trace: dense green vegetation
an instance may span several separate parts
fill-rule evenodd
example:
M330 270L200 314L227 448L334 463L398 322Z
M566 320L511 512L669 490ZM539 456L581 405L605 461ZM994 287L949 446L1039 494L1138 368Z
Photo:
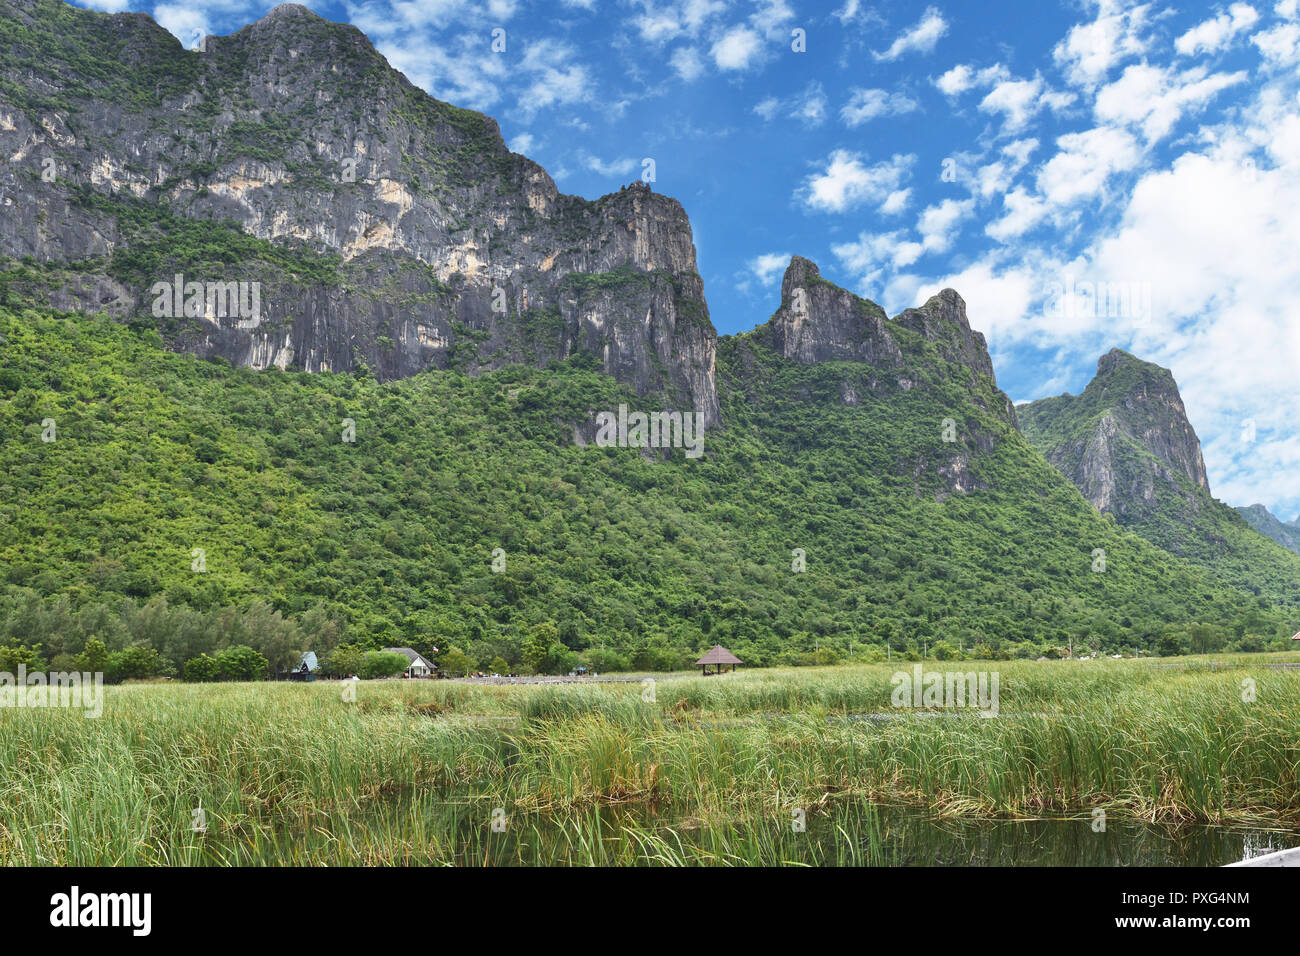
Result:
M81 186L73 189L75 203L115 217L123 239L104 269L121 282L146 287L177 270L201 270L204 275L219 275L237 265L241 278L271 270L278 278L327 287L338 283L339 256L300 252L247 234L237 223L188 218L174 214L164 203L155 203L120 195L106 195Z
M350 703L335 684L108 687L98 720L75 709L0 708L0 865L672 863L890 863L869 804L929 806L948 815L1073 817L1085 822L1099 809L1117 826L1126 816L1155 821L1295 825L1300 818L1300 747L1294 734L1300 674L1268 669L1257 659L1232 661L1225 670L1157 668L1148 662L1013 662L1000 665L1000 713L993 720L954 711L922 717L891 705L893 667L881 665L659 680L651 701L638 683L516 688L418 680L360 685ZM791 828L792 811L804 810L807 833Z
M0 95L24 110L35 124L44 112L75 113L81 105L92 101L130 107L155 107L169 97L181 95L195 84L199 71L198 57L186 52L171 35L162 30L146 31L111 28L109 15L87 11L56 0L33 0L20 6L30 10L31 21L8 10L0 19L0 50L5 50L4 61L14 75L34 75L48 78L49 83L25 83L0 75ZM75 125L74 115L66 119Z
M139 645L158 652L157 671L180 675L189 659L247 645L276 667L291 666L302 649L397 646L462 654L477 665L562 670L580 660L602 670L682 667L710 645L722 642L752 666L892 654L1054 656L1064 649L1187 648L1199 621L1199 647L1262 646L1291 634L1284 616L1265 600L1228 588L1100 516L1007 425L983 413L933 356L909 372L917 387L873 392L876 371L857 364L795 365L740 336L720 344L719 373L725 428L708 433L703 459L576 445L573 428L618 405L654 408L594 369L589 355L546 369L512 368L473 379L451 370L383 384L366 377L240 369L165 352L155 331L93 318L0 309L0 643L10 640L65 664L96 637L114 654ZM969 454L972 492L953 494L941 470L957 454ZM951 415L961 424L962 444L943 443L939 423ZM854 407L841 401L847 385L861 397ZM1096 572L1095 549L1106 551L1105 572Z

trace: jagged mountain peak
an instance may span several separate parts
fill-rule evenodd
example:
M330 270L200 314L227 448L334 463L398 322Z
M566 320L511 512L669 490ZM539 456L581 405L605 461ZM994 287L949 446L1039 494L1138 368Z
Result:
M936 346L945 359L971 369L974 374L995 377L984 334L972 329L967 316L966 303L959 293L950 288L945 288L917 308L908 309L896 316L894 321L917 332Z
M252 22L226 37L216 36L208 38L219 42L259 40L282 38L296 48L308 45L316 40L342 41L364 47L378 59L382 58L364 32L352 24L330 20L300 4L278 4L259 19ZM333 64L326 62L318 65L329 70Z
M1173 396L1181 407L1181 397L1171 370L1140 358L1122 349L1113 348L1099 358L1096 375L1087 388L1112 392L1117 389L1125 390L1140 398L1158 395L1163 398Z
M1140 364L1149 365L1130 353L1115 346L1098 359L1097 376L1106 375L1115 369L1127 364Z
M304 5L293 3L282 3L272 8L258 23L287 21L291 22L296 18L304 17L319 20L324 19Z
M910 308L889 320L882 307L822 277L822 272L813 260L792 255L781 284L781 304L770 324L776 346L785 357L808 362L834 362L844 360L890 365L901 365L902 355L889 331L891 320L937 344L945 358L992 376L994 367L981 333L973 332L966 316L966 303L955 289L945 289L918 308Z
M896 367L902 364L902 353L885 330L886 313L880 307L822 278L818 266L810 260L797 255L792 257L783 277L780 306L768 323L760 329L763 339L784 357L808 364L829 361L860 361L883 367Z
M261 18L226 36L207 35L196 55L208 75L256 75L277 101L287 93L305 94L329 103L345 89L354 97L362 93L361 76L372 84L363 97L382 109L390 104L418 108L416 102L401 103L405 96L417 101L426 96L378 52L368 36L354 25L329 20L298 4L280 4ZM479 113L481 124L490 126L497 142L489 144L499 152L506 150L494 120ZM263 109L270 105L265 97L253 96L254 102ZM278 101L273 108L283 109L297 102Z
M1171 371L1115 347L1099 358L1097 374L1080 396L1066 394L1021 405L1017 409L1023 430L1100 510L1121 513L1132 510L1145 512L1155 507L1160 487L1166 486L1185 499L1193 488L1208 494L1210 490L1199 440L1187 415L1178 387Z
M1120 523L1148 536L1176 554L1221 556L1235 532L1231 519L1239 520L1228 508L1212 498L1199 440L1189 420L1171 371L1117 348L1100 357L1097 374L1080 395L1063 394L1016 407L1024 435L1063 473L1098 510L1114 515Z
M260 18L250 22L228 37L213 36L208 39L227 40L237 37L245 39L266 37L281 34L291 41L300 42L326 35L326 30L339 36L360 37L373 49L373 45L363 31L351 24L329 20L302 4L284 3L276 5Z
M993 368L983 335L971 329L962 297L953 289L947 287L917 308L907 309L891 320L880 306L823 278L815 262L794 254L783 276L780 307L768 324L772 343L785 357L807 362L847 360L862 361L887 367L902 365L902 351L891 331L894 323L917 333L937 346L943 358L966 366L973 371L993 377Z
M889 374L876 381L893 383L892 387L907 389L914 386L919 369L926 369L924 376L956 381L968 389L975 403L1014 427L1015 415L1013 404L997 387L993 368L983 336L969 327L964 299L953 289L945 289L917 308L907 309L891 320L881 306L824 278L815 262L795 254L783 274L780 305L767 323L754 330L751 338L785 358L809 365L826 362L859 362ZM951 365L935 364L936 357Z
M1066 394L1016 406L1024 435L1099 510L1113 516L1118 523L1170 552L1212 568L1226 578L1253 591L1294 600L1296 580L1300 579L1300 564L1266 537L1291 548L1300 541L1300 535L1278 521L1262 506L1236 510L1211 496L1200 445L1187 415L1172 371L1116 348L1100 357L1097 375L1079 396Z
M796 286L804 282L821 278L819 267L816 263L798 254L792 255L783 277L783 300L785 296L785 290L792 285Z

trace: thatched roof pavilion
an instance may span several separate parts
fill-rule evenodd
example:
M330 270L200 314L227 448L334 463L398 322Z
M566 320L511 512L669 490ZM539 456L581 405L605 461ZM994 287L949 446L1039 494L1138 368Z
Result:
M721 673L725 666L730 665L733 673L736 665L742 663L735 655L720 645L716 645L696 662L696 666L702 666L702 673L707 676L709 672L708 667L712 664L715 668L715 673Z

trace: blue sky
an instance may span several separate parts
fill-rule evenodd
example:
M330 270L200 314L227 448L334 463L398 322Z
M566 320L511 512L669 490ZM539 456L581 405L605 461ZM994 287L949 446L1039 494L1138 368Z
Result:
M511 147L542 163L563 191L595 198L641 176L644 159L654 160L655 189L680 199L691 218L710 311L721 334L744 331L764 321L777 306L781 274L792 252L815 260L825 276L897 312L950 285L966 298L971 324L988 336L1000 385L1018 402L1085 387L1100 355L1115 345L1172 369L1203 447L1214 494L1232 504L1264 503L1286 520L1300 515L1300 306L1300 0L1171 5L1108 0L870 4L861 0L806 3L795 0L310 0L305 4L329 19L354 23L414 82L442 99L494 115ZM80 0L81 5L109 11L144 10L191 46L197 33L229 34L275 6L264 0ZM496 29L505 30L505 51L491 50Z

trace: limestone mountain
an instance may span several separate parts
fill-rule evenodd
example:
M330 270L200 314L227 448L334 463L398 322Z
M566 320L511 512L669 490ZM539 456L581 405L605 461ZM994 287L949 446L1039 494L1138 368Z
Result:
M1097 374L1081 396L1064 395L1022 405L1018 409L1024 432L1043 450L1049 461L1066 475L1100 511L1111 513L1123 522L1136 523L1156 511L1160 492L1168 491L1180 496L1190 510L1199 508L1201 502L1195 492L1209 490L1199 441L1186 415L1179 391L1170 371L1138 359L1115 348L1099 359Z
M1300 519L1285 523L1274 515L1262 504L1256 504L1248 507L1240 507L1236 509L1250 525L1258 531L1292 551L1300 553Z
M1060 418L1031 410L1023 433L959 293L949 289L895 316L824 279L809 259L792 258L773 314L750 332L718 338L709 318L686 212L642 183L593 201L560 194L544 169L505 148L494 120L432 99L387 65L361 33L292 5L190 52L143 14L101 15L50 0L0 0L0 246L0 639L42 644L42 655L77 654L92 634L116 651L143 641L174 665L233 642L257 644L283 614L313 642L347 639L420 649L458 647L477 660L519 663L524 644L546 641L560 663L581 652L598 668L675 666L722 642L748 663L802 663L836 654L969 649L1035 657L1056 647L1153 648L1208 622L1223 642L1289 637L1300 559L1267 541L1208 496L1194 432L1163 427L1182 409L1173 385L1117 360L1095 413L1058 399ZM586 442L597 412L647 402L703 412L711 423L700 458ZM1088 459L1110 506L1151 485L1150 541L1105 518L1025 438L1059 430L1062 444L1104 433L1109 451ZM1151 530L1191 509L1231 546L1212 560ZM209 308L205 284L261 283L258 320ZM1257 554L1234 543L1237 532L1258 540Z
M657 391L716 420L715 345L688 221L680 204L640 183L594 201L561 194L541 166L507 149L492 118L434 100L389 66L357 28L325 21L300 5L284 5L230 37L207 37L200 51L190 51L144 14L96 14L53 0L0 0L0 149L9 159L0 170L0 255L31 264L20 286L31 299L128 318L150 315L157 282L260 282L261 314L255 325L207 303L165 320L161 329L172 347L242 365L350 372L365 366L383 380L454 366L474 373L521 362L541 365L584 352L639 394Z
M1172 372L1115 348L1099 359L1097 374L1080 396L1066 394L1016 406L1022 432L1098 509L1169 552L1202 565L1242 588L1300 604L1300 561L1257 533L1235 510L1212 497L1198 438L1188 418Z

